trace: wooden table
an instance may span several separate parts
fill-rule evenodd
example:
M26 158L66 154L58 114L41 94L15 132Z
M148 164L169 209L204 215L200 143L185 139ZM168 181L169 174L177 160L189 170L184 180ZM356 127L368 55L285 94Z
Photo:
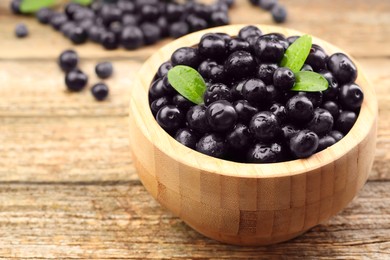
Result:
M348 51L361 63L376 89L380 105L379 137L375 163L368 183L355 200L342 212L328 222L289 242L267 247L235 247L222 244L199 235L158 205L146 191L139 181L132 163L129 147L127 119L129 96L132 80L145 59L168 40L154 46L131 52L123 51L105 51L99 46L92 43L75 47L49 27L41 26L33 18L12 16L8 11L9 0L1 0L0 5L0 246L0 258L51 259L63 259L194 258L232 258L343 259L350 258L390 259L390 21L390 2L386 0L350 0L346 1L330 0L284 0L290 14L289 22L283 25L310 33L329 41ZM76 94L65 91L63 74L55 63L61 51L68 48L75 48L81 56L81 68L90 75L90 83L98 82L93 72L94 66L98 61L109 60L115 65L115 76L107 81L112 91L108 102L99 103L94 101L88 89ZM270 15L258 9L252 9L245 0L237 0L238 5L231 13L233 23L255 23L272 24ZM24 21L32 32L29 38L18 41L13 34L15 24Z

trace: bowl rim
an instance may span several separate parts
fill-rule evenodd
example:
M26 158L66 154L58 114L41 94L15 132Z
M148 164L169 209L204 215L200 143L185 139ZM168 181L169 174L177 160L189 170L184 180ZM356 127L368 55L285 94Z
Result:
M226 176L245 178L270 178L292 176L318 169L342 157L364 140L369 134L372 127L376 123L378 112L378 107L375 90L365 75L360 65L345 51L313 35L313 42L321 45L329 55L338 52L344 53L350 57L358 68L358 77L356 82L363 90L365 97L358 118L350 132L340 141L324 150L304 159L300 159L284 162L261 164L234 162L212 157L193 150L179 143L164 130L160 127L152 114L149 106L148 89L160 64L170 59L172 52L181 47L186 47L195 45L205 33L215 32L226 33L235 36L242 27L252 25L257 27L264 33L283 33L286 37L294 35L303 35L303 33L289 28L258 24L237 24L208 29L193 33L172 41L155 52L142 66L134 82L130 92L131 99L130 104L130 113L141 132L153 145L163 153L184 165L198 169L204 172L208 172ZM140 111L148 110L141 115Z

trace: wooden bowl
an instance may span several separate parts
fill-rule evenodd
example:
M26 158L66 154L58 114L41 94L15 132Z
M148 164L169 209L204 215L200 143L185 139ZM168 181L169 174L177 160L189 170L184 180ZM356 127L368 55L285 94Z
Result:
M183 146L166 133L156 122L150 110L148 100L148 89L160 64L170 59L172 53L178 48L197 44L205 32L223 32L235 36L244 25L232 25L207 30L191 34L172 42L159 50L144 63L131 91L130 117L130 136L133 159L142 183L155 199L190 226L207 237L231 244L242 245L265 245L288 240L299 235L320 223L324 222L344 208L354 197L367 180L375 154L377 116L377 102L374 89L364 75L362 68L357 64L359 71L357 82L363 89L365 97L358 119L351 131L340 141L327 149L308 158L286 162L269 164L249 164L232 162L207 156ZM287 36L303 34L296 31L279 27L259 25L263 33L278 32ZM330 54L344 51L318 38L313 38L314 43L318 43Z

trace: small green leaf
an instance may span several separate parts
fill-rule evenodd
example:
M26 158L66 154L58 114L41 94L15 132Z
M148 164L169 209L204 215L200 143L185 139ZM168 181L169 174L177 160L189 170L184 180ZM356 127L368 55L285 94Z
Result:
M93 0L72 0L72 2L77 3L81 5L88 5L92 4Z
M168 80L171 85L183 96L187 99L196 104L200 104L204 102L203 100L203 96L206 90L206 84L202 76L194 69L188 66L178 65L169 70L168 75Z
M56 0L22 0L20 7L20 11L23 13L33 13L41 9L41 8L50 7L56 4Z
M320 91L325 91L328 87L328 81L320 74L314 72L308 71L301 71L296 73L295 74L296 82L294 86L291 90L294 91L317 92Z
M304 35L299 38L292 44L289 46L285 53L284 57L281 62L281 67L286 67L293 71L295 73L300 71L304 64L310 52L310 50L312 46L312 37L308 35Z

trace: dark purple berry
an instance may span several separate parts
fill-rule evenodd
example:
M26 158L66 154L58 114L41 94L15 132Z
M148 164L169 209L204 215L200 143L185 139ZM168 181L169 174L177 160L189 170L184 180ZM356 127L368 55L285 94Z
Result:
M173 38L178 38L183 36L189 33L190 29L189 25L186 22L180 21L173 23L169 26L169 36Z
M209 124L214 131L225 131L233 128L237 120L237 114L232 104L225 100L219 100L209 105L206 110L206 114L207 120Z
M150 107L154 116L156 116L157 112L163 107L170 104L171 103L170 98L169 99L166 95L155 100L151 103Z
M252 137L247 126L246 126L242 124L237 124L232 131L227 134L226 139L228 144L233 148L241 150L245 148L250 144Z
M107 97L109 93L109 89L107 85L104 83L98 83L94 85L91 90L92 94L95 98L96 100L101 101L105 100Z
M275 163L280 161L283 157L283 150L281 145L277 143L272 143L274 144L256 144L251 148L248 150L247 157L247 161L250 163Z
M330 113L330 112L322 108L316 108L314 111L314 116L312 120L308 123L307 128L308 129L314 132L318 135L321 136L326 134L330 132L332 129L334 121L333 117Z
M278 69L278 65L273 63L261 63L258 68L257 71L257 77L263 81L264 83L268 85L273 83L274 72Z
M167 75L169 70L173 67L171 62L167 61L169 62L163 62L165 63L161 64L157 72L158 77L162 78L163 77Z
M361 89L357 84L353 83L347 83L341 87L339 96L339 100L343 107L344 108L354 110L360 108L362 104L364 97L363 91Z
M258 28L256 26L250 25L249 26L243 27L239 32L239 38L246 40L250 37L256 36L257 37L261 36L262 35L262 31Z
M292 122L298 122L303 123L308 122L313 118L314 114L313 104L312 103L306 96L302 95L296 95L291 98L287 101L286 107L287 115Z
M182 111L188 111L194 104L190 101L181 95L179 94L175 94L172 99L172 103Z
M254 46L254 50L256 54L257 59L262 63L266 62L275 63L279 63L283 57L284 55L284 51L285 51L283 46L277 39L273 39L265 37L260 37L256 42Z
M48 24L50 21L51 16L53 15L53 11L50 9L46 8L42 8L36 13L36 17L41 24Z
M268 94L266 84L265 86L264 82L259 79L248 79L244 84L242 88L242 94L246 100L253 104L260 104L266 102L268 98Z
M227 151L226 143L222 137L216 134L206 134L200 139L196 145L196 149L197 151L210 156L218 158L223 158Z
M244 123L244 124L248 124L249 122L256 113L258 113L258 109L250 104L248 101L244 100L239 100L235 102L234 101L233 105L238 117L238 121Z
M276 23L282 23L286 21L287 17L287 10L284 6L280 5L276 5L272 8L271 12L273 19ZM261 2L265 1L267 0L263 0Z
M173 66L180 65L184 65L189 66L196 69L199 65L200 61L199 60L198 53L198 49L190 47L183 47L178 49L173 53L171 57L171 61Z
M339 84L350 83L355 81L357 77L357 69L355 65L349 57L342 53L335 53L329 57L327 64L329 70L335 77L339 83Z
M323 136L323 137L319 139L319 143L318 145L317 152L319 152L331 146L336 143L336 141L332 136L326 135L328 136Z
M182 144L192 149L195 149L198 139L195 133L189 129L187 128L182 128L177 131L175 135L175 139Z
M329 136L333 137L336 141L337 142L341 140L343 137L344 139L344 134L339 131L335 130L334 130L330 132L329 135Z
M293 72L290 69L282 67L283 68L280 68L276 69L273 75L273 85L279 89L282 90L289 90L294 86L295 82L295 76Z
M340 108L339 106L336 102L332 101L326 101L326 102L322 104L322 108L326 109L331 114L335 121L338 118L340 111L339 112Z
M225 41L220 35L214 34L207 34L202 37L198 47L199 49L199 53L205 57L210 58L214 58L219 59L225 55L226 54L226 50Z
M99 78L104 79L109 78L113 73L113 67L111 62L101 62L96 65L95 70L96 73Z
M344 134L347 134L353 126L355 123L357 119L357 116L355 112L349 111L344 111L342 112L341 112L338 118L335 123L335 128Z
M271 140L275 138L280 132L280 126L278 120L274 114L268 111L264 111L258 113L253 116L249 124L250 131L251 131L258 140L262 142L266 142Z
M123 28L120 39L121 43L122 46L126 49L131 50L136 49L144 45L144 35L142 31L139 27L128 25Z
M294 135L290 140L290 150L295 157L298 158L305 158L309 157L315 153L318 147L319 141L318 135L313 132L308 130L303 130Z
M184 114L176 107L172 105L166 105L159 110L156 116L156 119L159 125L164 129L169 132L175 131L180 128L183 124Z
M73 91L81 91L86 85L88 81L88 76L81 71L79 70L71 70L66 74L65 81L68 90Z
M186 115L187 122L189 127L197 132L201 133L205 133L209 131L210 129L206 116L206 107L202 105L196 105L189 109L189 110Z
M229 88L225 85L221 83L215 83L208 87L204 95L204 102L206 106L207 106L216 101L221 100L231 101L232 99L232 95Z
M270 107L270 111L276 116L279 121L279 123L282 123L286 121L287 117L287 113L285 108L286 107L279 103L275 103Z
M230 54L226 61L224 65L226 74L227 75L231 78L238 80L249 76L253 74L254 71L256 66L256 63L253 57L249 52L243 51L237 51L231 54Z
M207 81L213 82L211 83L217 82L222 82L225 76L225 71L224 66L219 64L215 61L208 59L199 64L198 71Z
M67 50L63 52L62 52L60 56L59 55L58 63L60 67L63 71L68 72L76 68L79 60L78 55L75 51L71 50Z
M328 56L322 48L316 47L319 45L313 45L310 50L310 52L305 62L307 64L311 66L314 71L318 72L327 68L327 64Z
M227 44L228 52L231 53L238 51L244 51L249 52L250 50L250 46L248 42L242 39L238 38L231 38L228 42Z

